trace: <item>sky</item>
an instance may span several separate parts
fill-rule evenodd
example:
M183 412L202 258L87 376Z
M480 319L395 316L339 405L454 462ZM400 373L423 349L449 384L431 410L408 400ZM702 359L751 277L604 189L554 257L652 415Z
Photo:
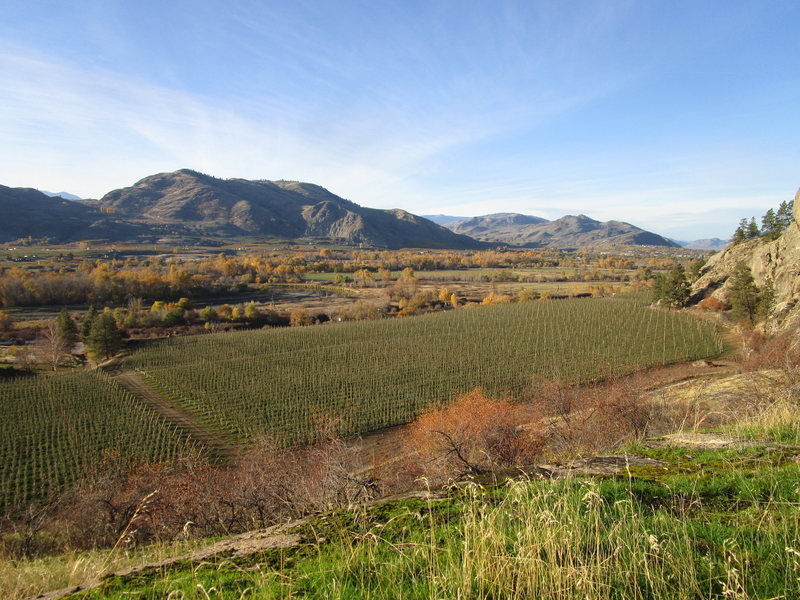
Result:
M499 0L337 0L140 0L0 1L0 184L97 197L155 173L190 168L223 178L293 179L315 183L359 204L377 208L402 208L417 214L477 215L498 212L519 212L550 218L581 213L600 220L620 219L676 239L729 238L740 218L758 215L793 197L800 184L800 56L797 46L800 1L568 0L503 2Z

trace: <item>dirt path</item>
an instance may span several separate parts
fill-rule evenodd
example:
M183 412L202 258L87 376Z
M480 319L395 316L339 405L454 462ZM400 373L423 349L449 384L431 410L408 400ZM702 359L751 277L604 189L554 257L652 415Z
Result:
M223 436L209 430L196 419L196 417L181 407L163 398L145 382L141 374L128 370L111 373L117 382L137 396L142 398L167 419L178 424L188 431L192 437L203 444L213 453L234 461L238 456L238 448Z

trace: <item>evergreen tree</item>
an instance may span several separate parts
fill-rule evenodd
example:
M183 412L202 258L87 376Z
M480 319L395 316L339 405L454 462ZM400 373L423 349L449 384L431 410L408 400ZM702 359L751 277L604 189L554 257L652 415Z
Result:
M732 241L735 245L748 239L749 223L746 218L742 218L733 236Z
M777 238L782 231L778 223L777 216L774 210L771 207L762 218L762 236L770 240Z
M117 327L114 317L110 312L103 312L94 319L86 342L90 355L95 358L109 358L119 350L122 346L122 337L121 333Z
M782 232L789 227L793 221L793 210L794 200L790 201L783 201L779 206L776 216L776 223L780 230Z
M755 217L751 217L751 218L748 224L746 233L748 239L753 239L760 236L760 231L756 222Z
M78 341L79 337L77 327L66 308L63 308L56 319L56 333L65 352L69 352L75 345Z
M734 317L740 320L747 321L750 325L754 324L759 313L760 303L760 292L754 281L750 268L745 263L741 262L736 265L731 276L730 295L730 301Z
M759 300L757 312L758 318L762 320L769 316L775 305L775 294L774 283L772 279L767 278L759 293Z
M706 259L697 259L691 261L688 266L687 277L692 283L696 281L700 278L702 269L706 263Z
M97 312L94 306L90 305L84 317L81 327L81 336L85 341L89 337L92 325L97 316Z
M654 279L653 288L653 296L656 301L660 301L670 307L683 307L687 304L690 294L690 288L683 265L677 264L666 274L658 273Z

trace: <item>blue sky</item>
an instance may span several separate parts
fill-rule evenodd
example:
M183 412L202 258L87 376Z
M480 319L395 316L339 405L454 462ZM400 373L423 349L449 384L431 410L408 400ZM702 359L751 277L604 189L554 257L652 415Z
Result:
M800 183L800 63L796 37L800 26L800 2L676 1L410 1L153 1L75 0L68 2L0 0L0 184L69 192L93 198L153 173L188 167L220 177L309 180L360 204L379 208L400 207L418 214L472 215L515 211L547 217L584 213L595 218L624 220L679 239L730 235L740 217L759 214L793 196Z

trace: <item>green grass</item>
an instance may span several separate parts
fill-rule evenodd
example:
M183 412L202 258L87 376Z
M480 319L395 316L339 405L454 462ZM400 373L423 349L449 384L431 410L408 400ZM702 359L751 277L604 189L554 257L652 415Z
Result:
M533 302L473 308L409 318L323 325L314 327L238 332L171 339L142 349L129 359L129 366L141 371L146 382L184 406L209 427L221 433L243 438L268 434L290 443L311 439L314 420L321 414L338 420L341 434L351 434L407 422L432 403L452 400L453 396L481 386L491 396L531 397L538 377L555 377L574 382L634 371L648 366L717 355L722 347L713 327L682 313L650 310L645 303L638 300L598 299Z
M704 451L701 462L679 457L676 451L664 451L666 477L654 479L632 475L601 479L513 482L495 489L469 485L440 500L408 500L355 511L341 511L325 515L298 529L306 541L296 548L259 553L241 560L222 557L202 563L186 563L147 572L134 577L109 579L102 588L72 596L80 599L165 598L311 598L354 599L503 598L657 600L665 598L800 598L800 526L797 466L785 460L770 460L757 467L758 450L739 455L728 451Z
M65 489L98 463L106 453L116 452L128 459L159 461L175 458L190 449L191 444L186 434L107 377L91 372L82 371L71 374L27 377L0 384L0 514L16 511L31 501L45 499L51 494Z

